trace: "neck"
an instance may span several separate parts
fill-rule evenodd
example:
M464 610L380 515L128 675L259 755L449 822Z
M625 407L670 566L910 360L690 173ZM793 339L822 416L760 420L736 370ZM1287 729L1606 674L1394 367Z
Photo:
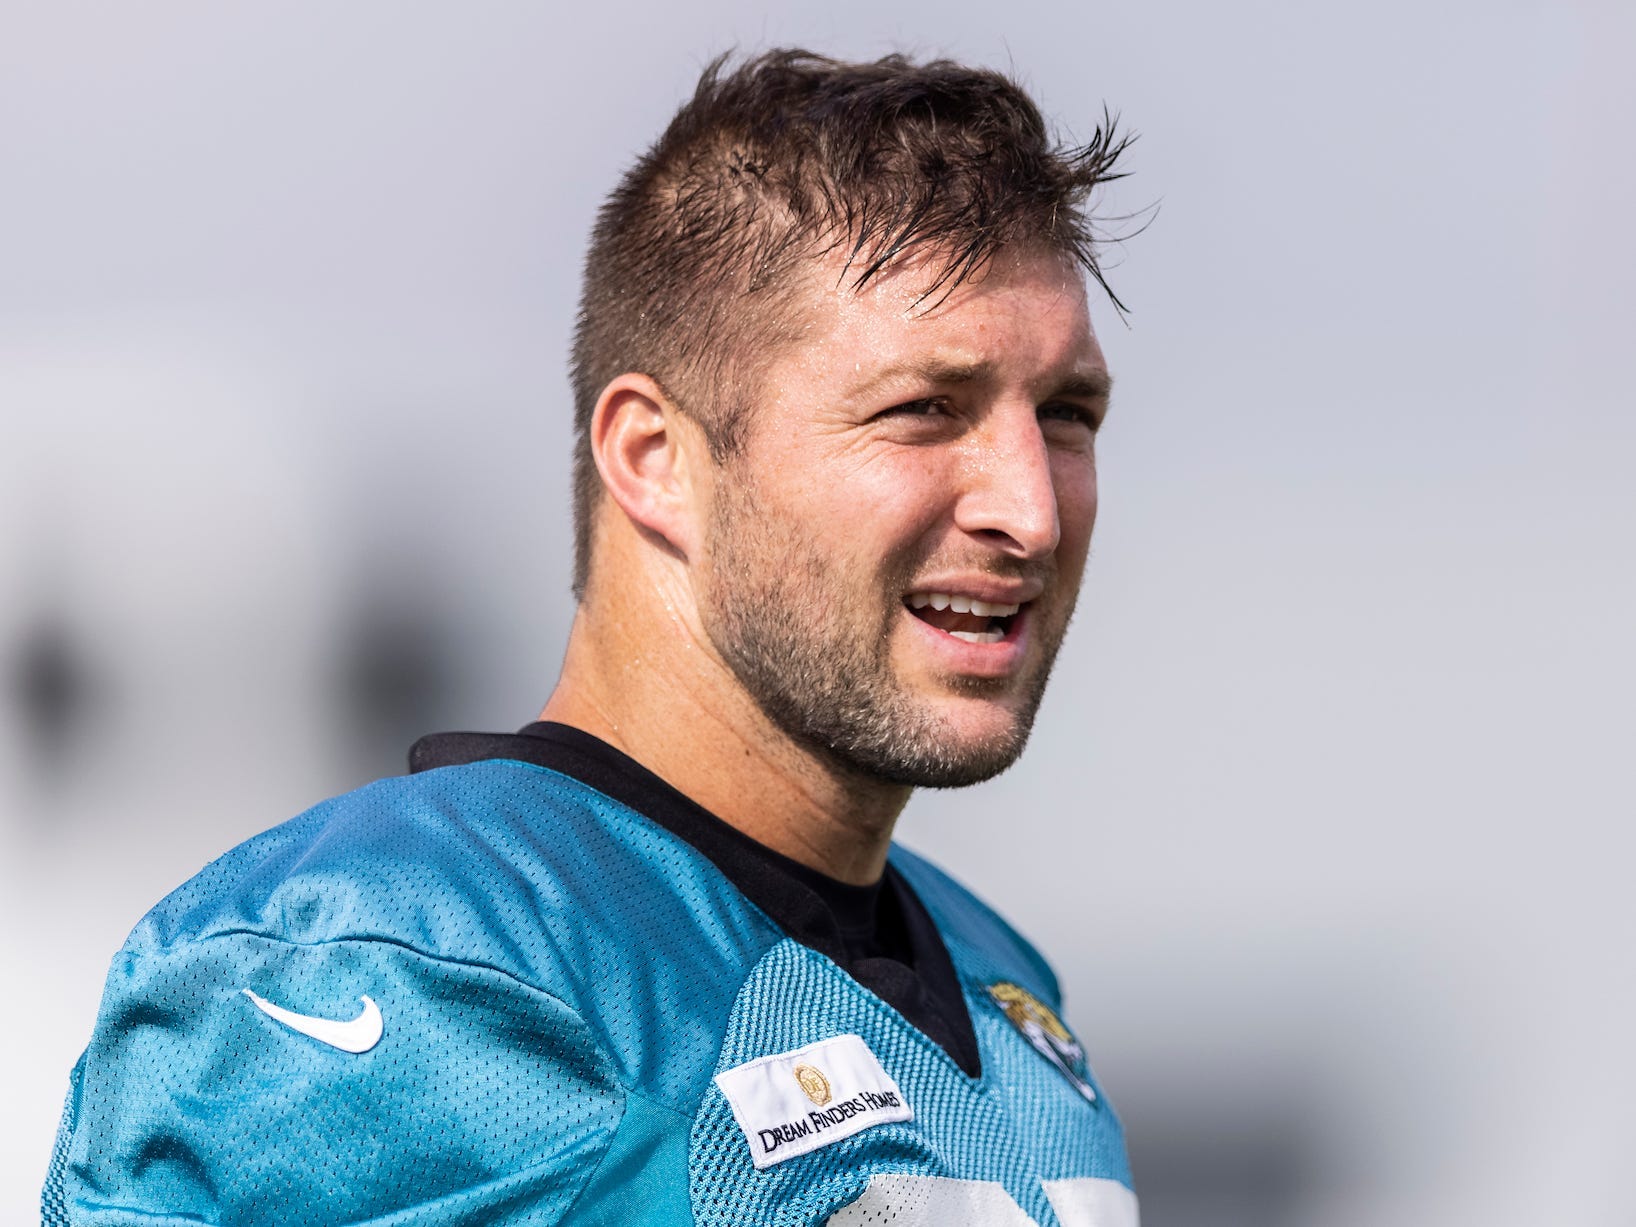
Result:
M594 597L589 593L573 624L561 677L540 716L596 735L643 764L686 795L764 846L840 881L861 885L877 881L883 872L892 831L911 789L864 776L791 739L768 720L701 635L667 604L671 616L654 622L598 618L586 608Z

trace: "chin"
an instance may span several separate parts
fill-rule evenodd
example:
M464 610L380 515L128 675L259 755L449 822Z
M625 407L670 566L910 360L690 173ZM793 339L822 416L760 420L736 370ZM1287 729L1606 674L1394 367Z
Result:
M1001 774L1020 757L1032 725L1032 710L1022 713L988 702L968 699L922 707L923 720L897 723L887 735L872 737L849 736L824 747L849 768L877 780L917 788L955 788L977 784Z
M999 745L988 743L957 748L940 746L933 753L913 758L900 758L889 763L858 764L877 779L914 788L948 789L969 787L1000 775L1018 760L1022 749L1021 744L1011 743Z
M984 747L1015 745L1019 753L1032 725L1032 714L1019 711L1015 702L964 698L942 705L939 722L950 745L960 747L964 753L982 754Z

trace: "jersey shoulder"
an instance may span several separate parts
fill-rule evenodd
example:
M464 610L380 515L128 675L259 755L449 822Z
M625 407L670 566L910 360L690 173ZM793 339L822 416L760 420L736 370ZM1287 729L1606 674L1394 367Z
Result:
M74 1076L44 1201L46 1222L79 1221L92 1205L151 1222L524 1221L553 1222L640 1164L672 1178L644 1196L663 1221L685 1217L686 1125L711 1078L724 1024L745 977L779 934L698 852L627 808L566 775L511 760L492 760L384 780L332 800L231 850L169 895L138 924L110 969L94 1034ZM383 1165L393 1152L417 1161Z
M122 954L126 959L219 939L259 939L297 947L366 942L398 946L445 963L492 969L559 1000L586 1020L640 1082L640 1068L666 1065L648 1037L673 1032L636 1007L685 1012L699 1019L726 1013L738 984L780 934L703 855L642 816L569 776L512 760L490 760L385 779L330 800L230 851L165 898L134 930Z

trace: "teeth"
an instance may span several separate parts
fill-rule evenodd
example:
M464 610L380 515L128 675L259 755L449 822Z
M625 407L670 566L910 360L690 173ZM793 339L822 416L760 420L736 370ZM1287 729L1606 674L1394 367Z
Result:
M956 631L946 632L951 635L964 641L972 643L996 643L1004 638L1003 632L998 630L979 632Z
M921 609L929 605L938 610L950 609L959 613L969 613L983 617L1011 617L1020 610L1020 605L992 603L964 596L945 593L916 592L909 595L907 603L911 609Z

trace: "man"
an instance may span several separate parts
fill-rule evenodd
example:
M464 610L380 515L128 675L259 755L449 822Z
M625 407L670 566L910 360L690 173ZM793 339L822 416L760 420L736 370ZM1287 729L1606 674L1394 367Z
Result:
M1083 273L1098 276L1084 204L1122 147L1103 129L1087 149L1053 149L1034 104L1001 76L941 62L849 64L780 51L727 70L719 64L606 204L591 242L576 347L576 615L559 683L537 722L515 735L446 734L415 746L412 774L333 800L227 854L149 913L114 962L94 1038L76 1070L44 1202L49 1223L670 1223L1135 1224L1122 1131L1058 1012L1057 984L1043 960L990 910L889 838L913 786L962 786L997 774L1020 754L1078 590L1096 507L1094 444L1109 381L1087 314Z

